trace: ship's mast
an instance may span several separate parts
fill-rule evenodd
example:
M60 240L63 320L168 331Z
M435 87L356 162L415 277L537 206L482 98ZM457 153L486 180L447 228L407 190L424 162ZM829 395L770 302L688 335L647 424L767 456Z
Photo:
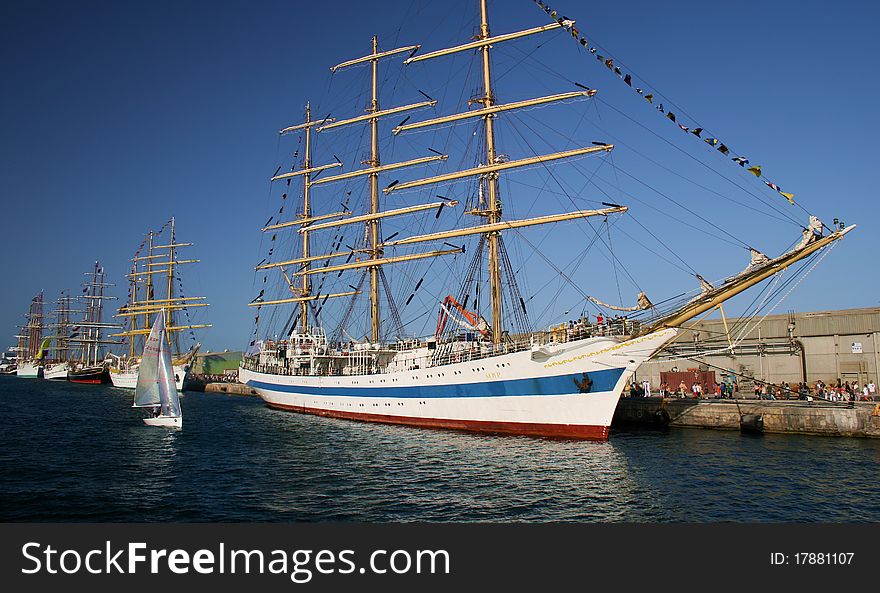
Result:
M527 99L502 105L496 104L492 86L490 49L496 44L557 29L563 26L561 22L491 37L488 19L487 0L480 0L480 34L468 43L419 55L412 55L403 63L408 64L463 52L479 51L482 60L483 92L468 103L480 103L481 108L396 127L392 132L396 135L405 131L480 117L483 121L486 151L485 163L473 168L400 183L382 190L388 193L470 177L479 178L480 195L479 206L466 213L484 217L484 224L468 228L407 238L385 243L385 247L446 239L480 233L485 237L488 248L488 267L490 287L491 322L491 338L494 344L501 344L503 335L502 309L501 232L510 229L623 212L626 207L611 207L606 209L581 211L514 221L502 221L502 206L499 194L498 180L500 171L613 150L613 145L605 144L514 160L499 161L495 145L494 122L498 113L561 101L588 98L595 94L594 89Z
M132 308L137 301L138 297L138 279L137 272L138 270L136 258L133 261L130 284L131 286L131 293L127 308ZM128 338L129 352L129 358L133 358L135 354L135 334L133 333L137 328L137 315L132 315L129 319L129 334Z
M307 102L306 109L305 131L304 168L308 171L311 167L311 119L310 102ZM311 218L310 185L311 175L307 171L304 175L303 204L303 217L307 220ZM304 225L302 235L302 256L305 261L302 269L309 269L310 245L310 236L308 230L308 226ZM309 330L308 319L308 301L304 300L300 302L301 331L304 335ZM302 277L302 286L301 297L308 297L310 293L310 276L305 273Z
M168 255L167 286L166 298L170 301L173 301L173 285L175 258L175 220L172 216L171 221L169 250ZM168 344L174 346L173 352L180 353L179 341L179 337L177 333L173 333L173 338L174 344L172 344L172 332L166 332ZM174 327L173 308L169 307L165 308L166 315L165 324L166 328Z
M499 258L499 247L500 231L487 232L491 305L492 335L493 343L500 344L502 335L502 286ZM501 219L501 206L498 196L498 172L488 172L485 177L488 188L488 208L485 213L488 224L498 223ZM491 84L490 59L490 45L482 45L482 55L484 94L481 101L487 110L495 104ZM494 115L490 114L485 117L485 133L487 165L495 164L496 155L494 140ZM488 21L487 0L480 0L481 14L480 39L484 40L490 37Z
M43 292L41 291L33 299L29 316L28 348L29 352L29 358L33 360L39 351L42 339L43 297Z
M154 254L153 251L153 245L154 231L150 230L148 237L148 254L146 258L147 262L144 268L146 271L145 301L149 303L155 297L152 285L152 274L148 272L151 270L149 263L153 261ZM143 317L143 327L145 330L151 328L150 314L150 310L145 310Z
M104 300L116 300L114 296L104 295L105 287L114 286L105 282L105 272L99 261L95 261L93 270L84 274L88 279L83 285L86 292L78 299L85 304L83 320L79 324L81 337L69 341L79 345L80 359L84 367L97 366L102 359L102 347L106 345L115 345L121 342L105 339L103 329L120 329L120 325L103 321L102 317Z
M312 294L308 276L318 273L366 268L370 275L371 341L376 344L381 338L380 299L379 295L380 269L383 265L462 252L461 248L395 257L385 257L379 234L380 219L393 216L398 216L435 208L457 205L456 200L385 211L380 210L378 176L384 172L448 159L446 154L418 158L409 161L380 165L378 118L410 110L434 106L438 102L431 100L380 110L378 95L378 60L417 50L421 46L413 45L380 52L377 37L373 35L370 54L332 66L331 71L370 62L372 72L370 104L365 114L339 121L328 117L320 121L312 121L307 110L307 122L282 129L281 134L306 129L306 162L303 168L273 176L272 181L287 180L289 185L291 177L304 176L304 208L299 220L278 223L262 228L264 232L299 226L298 232L303 235L303 257L257 265L255 270L280 268L295 297L272 300L257 299L248 305L257 307L295 303L300 303L303 331L307 329L307 303L314 300L358 295L359 290L338 293ZM311 181L311 174L342 165L340 161L316 167L311 166L311 127L315 126L317 132L369 121L371 134L370 156L361 163L367 167ZM311 217L310 186L355 178L363 176L369 177L370 193L370 208L367 214L355 217L349 210ZM347 256L350 260L354 252L340 252L313 256L310 252L309 236L312 231L356 223L366 223L368 259L335 266L310 267L310 262ZM292 274L304 276L302 283L295 286L284 268L296 265L299 269ZM312 227L315 222L333 220Z
M380 338L379 272L380 265L373 265L369 267L370 279L371 331L371 343L377 343ZM368 222L369 228L369 244L370 258L377 261L383 253L379 241L379 218L374 218ZM369 166L375 168L380 167L380 161L378 145L378 118L373 117L370 121L371 137L371 150L370 157ZM378 59L373 58L372 63L372 98L369 112L374 114L379 111L378 92ZM378 172L373 172L369 174L370 186L371 205L370 214L375 215L379 213L379 205ZM378 45L377 36L372 36L372 56L378 56Z
M176 243L176 221L173 217L159 232L151 231L147 234L148 254L134 257L132 271L129 275L132 282L132 295L129 304L118 311L115 317L130 317L129 329L124 332L112 334L112 338L126 336L129 340L129 357L137 356L137 350L133 344L137 336L145 336L150 333L152 328L151 317L162 311L165 317L169 345L173 346L175 355L181 353L178 332L211 327L211 324L197 324L175 325L176 310L209 306L208 303L199 303L206 297L174 297L174 273L177 266L185 264L198 263L198 259L177 259L178 248L192 246L192 243ZM154 274L166 278L166 298L156 298L152 279ZM164 235L166 226L170 226L168 244L157 245L154 240ZM146 283L143 300L138 300L138 284L145 275ZM143 327L138 327L136 320L140 316L143 320Z

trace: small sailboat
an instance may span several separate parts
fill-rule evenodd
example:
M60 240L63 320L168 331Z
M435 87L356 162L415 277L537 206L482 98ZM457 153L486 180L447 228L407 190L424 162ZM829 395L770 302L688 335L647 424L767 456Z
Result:
M172 365L165 321L166 312L162 310L157 314L146 342L138 371L133 407L143 407L152 409L153 416L143 419L144 423L151 426L162 426L182 429L182 414Z

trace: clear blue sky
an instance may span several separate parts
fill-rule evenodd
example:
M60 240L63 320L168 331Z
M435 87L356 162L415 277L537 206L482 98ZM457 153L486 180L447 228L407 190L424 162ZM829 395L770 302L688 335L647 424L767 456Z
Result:
M100 259L124 296L123 271L145 232L175 215L181 239L197 243L191 254L203 261L184 278L189 294L205 294L212 305L204 317L215 326L201 335L207 349L242 348L250 338L254 318L246 303L255 296L253 265L266 255L258 229L279 205L266 180L291 152L278 142L277 130L300 120L305 101L338 108L339 117L356 115L358 110L335 95L363 80L356 72L328 95L329 65L367 53L373 32L390 44L424 43L427 50L465 41L472 31L462 18L475 14L472 0L427 3L395 0L367 9L363 2L6 2L0 9L2 68L0 168L0 231L5 253L0 308L0 331L9 345L32 294L43 288L49 301L62 289L75 287L95 259ZM620 0L609 4L559 0L550 5L577 21L580 29L752 161L828 224L834 216L860 225L787 300L782 309L811 310L879 305L880 291L875 255L878 243L877 166L878 99L876 25L880 12L874 3L847 0L834 3L805 1L671 2ZM520 50L568 78L599 89L601 99L589 114L595 127L584 140L603 139L600 128L638 141L628 119L617 121L612 104L767 198L785 201L682 135L572 41L560 35L545 43L533 39L497 55L496 77L520 63ZM683 201L774 255L791 243L798 231L791 225L776 227L749 210L715 209L710 198L679 179L659 172L620 146L615 163ZM715 278L739 269L746 257L722 244L663 223L654 211L633 204L636 219L668 236L696 268ZM494 34L548 23L530 0L492 1ZM633 269L656 300L680 292L672 283L691 289L682 273L645 267L632 255ZM548 92L551 87L526 88L527 79L504 75L498 82L506 101ZM652 136L641 150L660 158L670 149ZM409 90L384 102L388 106L421 98ZM445 83L423 77L425 88L436 95ZM617 301L617 290L589 289L597 295ZM424 154L424 142L413 136L412 152ZM567 309L560 301L542 321ZM554 77L559 91L575 90ZM460 110L453 100L441 113ZM633 289L623 288L623 300L631 300ZM748 200L746 193L729 192L735 199ZM639 187L619 182L628 193Z

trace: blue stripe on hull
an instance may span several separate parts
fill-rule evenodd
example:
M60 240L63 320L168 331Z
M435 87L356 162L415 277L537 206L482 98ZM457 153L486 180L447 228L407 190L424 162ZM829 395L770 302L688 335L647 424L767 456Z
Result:
M434 398L488 397L517 396L566 395L582 393L612 391L624 371L623 367L592 372L587 374L579 373L557 376L474 383L396 387L381 385L373 387L357 387L288 385L251 380L246 384L253 388L308 395L358 397ZM588 392L581 389L585 377L592 382Z

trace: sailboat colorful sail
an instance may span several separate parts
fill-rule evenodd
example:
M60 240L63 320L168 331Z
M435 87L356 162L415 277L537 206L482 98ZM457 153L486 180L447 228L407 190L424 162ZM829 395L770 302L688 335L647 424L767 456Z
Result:
M35 357L35 360L42 360L46 352L49 348L53 339L51 338L45 338L40 345L39 349Z
M143 420L147 425L181 427L182 423L181 411L167 337L167 332L164 320L165 314L164 310L157 314L149 335L146 341L139 369L133 407L148 407L158 409L159 415Z

